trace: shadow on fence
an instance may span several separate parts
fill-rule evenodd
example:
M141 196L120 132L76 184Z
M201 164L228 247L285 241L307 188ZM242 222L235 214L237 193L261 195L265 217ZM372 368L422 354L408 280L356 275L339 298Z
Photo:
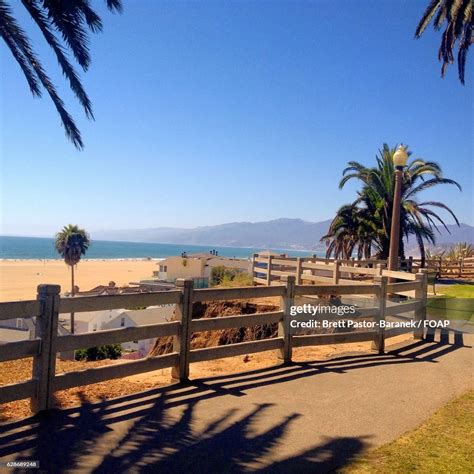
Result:
M81 407L45 412L30 418L1 425L0 446L0 459L37 459L45 472L61 472L79 468L94 472L149 472L241 472L248 469L264 472L326 472L346 464L369 446L369 438L329 438L301 454L271 463L269 454L277 451L291 425L300 415L294 412L273 421L272 426L264 431L254 429L274 404L264 403L255 406L249 414L233 407L219 416L210 412L204 421L196 420L195 409L198 402L227 395L242 397L250 390L268 385L279 384L328 372L339 373L376 366L422 362L436 363L439 358L464 346L461 333L455 333L454 343L449 343L449 332L444 330L438 343L422 340L396 348L384 354L346 355L323 361L296 363L290 366L271 367L238 374L216 376L152 390L97 403L90 403L83 397Z

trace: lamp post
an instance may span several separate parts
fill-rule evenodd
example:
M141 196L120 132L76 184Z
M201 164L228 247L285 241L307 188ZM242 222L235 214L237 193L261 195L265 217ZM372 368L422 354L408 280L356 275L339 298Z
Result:
M394 154L393 159L395 167L395 184L393 200L392 218L391 223L390 244L388 264L388 270L394 271L398 270L398 258L400 234L400 218L401 198L403 175L403 169L407 163L408 157L406 147L400 145Z

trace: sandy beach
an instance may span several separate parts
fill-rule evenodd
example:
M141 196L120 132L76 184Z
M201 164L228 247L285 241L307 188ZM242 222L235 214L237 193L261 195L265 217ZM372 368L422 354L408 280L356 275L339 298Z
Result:
M39 284L49 283L61 285L62 291L69 291L71 286L70 277L70 268L61 260L2 260L0 264L0 301L36 299L36 289ZM142 260L84 260L79 263L76 269L76 284L82 290L87 290L101 284L106 284L110 281L114 281L118 286L124 286L141 279L150 278L156 269L157 261Z

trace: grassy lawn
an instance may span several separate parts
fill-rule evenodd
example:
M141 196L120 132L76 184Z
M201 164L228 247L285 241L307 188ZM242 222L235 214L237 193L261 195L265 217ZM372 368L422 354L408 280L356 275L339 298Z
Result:
M457 284L453 285L437 285L437 292L443 295L458 298L474 298L474 284Z
M445 318L453 320L457 320L474 321L474 284L456 284L452 285L441 285L437 286L437 295L428 297L428 316L438 318Z
M340 471L346 474L382 473L386 474L395 473L430 473L474 473L474 457L472 447L472 442L474 422L474 390L463 396L451 402L431 416L427 421L414 431L407 433L394 441L371 451Z

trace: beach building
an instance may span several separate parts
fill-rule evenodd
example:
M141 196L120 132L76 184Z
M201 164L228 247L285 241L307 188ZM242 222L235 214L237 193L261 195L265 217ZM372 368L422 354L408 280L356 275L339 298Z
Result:
M75 286L75 297L84 296L100 296L130 294L145 293L153 291L145 287L135 286L125 286L121 287L117 286L114 281L110 281L107 285L99 285L89 290L81 291L79 287ZM68 292L63 295L66 296L71 296ZM135 285L132 282L131 285Z
M35 333L35 318L15 318L11 319L5 320L0 321L0 343L13 342L23 340L27 340L33 338Z
M81 312L75 314L75 334L113 329L118 329L122 327L133 327L151 324L162 323L171 321L175 308L175 304L150 307L142 310L119 309L89 312ZM145 357L154 343L155 337L149 339L125 342L121 344L124 350L129 351L139 351L139 357ZM69 327L70 314L60 314L60 320L62 324Z
M23 318L25 319L16 318L14 319L2 321L0 325L0 344L33 339L37 336L36 318ZM65 352L59 353L59 357L62 359L74 359L74 351ZM58 326L58 335L67 335L71 333L60 323Z
M180 256L174 256L166 258L158 263L159 269L154 272L154 276L163 281L172 282L179 278L191 278L195 279L195 287L199 288L208 286L212 268L222 266L247 273L251 272L251 259L244 259L225 257L219 256L215 250L208 253L202 253L188 254L185 252Z

